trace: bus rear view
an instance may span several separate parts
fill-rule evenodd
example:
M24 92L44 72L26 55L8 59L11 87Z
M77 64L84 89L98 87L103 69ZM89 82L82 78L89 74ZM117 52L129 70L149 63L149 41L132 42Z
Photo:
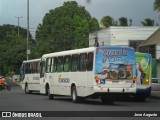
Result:
M122 93L126 93L131 94L136 92L136 86L135 82L136 78L136 66L135 57L133 49L129 47L113 46L104 47L100 47L96 48L95 69L94 67L94 87L95 93L105 93L101 95L102 102L105 102L109 96L110 95L114 94L114 95Z

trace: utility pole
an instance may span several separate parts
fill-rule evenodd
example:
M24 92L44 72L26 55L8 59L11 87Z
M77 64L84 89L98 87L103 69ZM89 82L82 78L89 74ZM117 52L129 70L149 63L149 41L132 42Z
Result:
M24 17L21 17L23 16L19 17L16 16L14 17L18 19L18 37L19 35L19 19Z
M97 27L96 30L94 33L95 37L94 36L95 42L94 46L97 47L99 47L98 36L98 31L97 33L98 29Z
M29 35L29 0L27 0L27 59L28 61L28 56L30 53L28 52L30 52L28 48L30 47L28 47Z

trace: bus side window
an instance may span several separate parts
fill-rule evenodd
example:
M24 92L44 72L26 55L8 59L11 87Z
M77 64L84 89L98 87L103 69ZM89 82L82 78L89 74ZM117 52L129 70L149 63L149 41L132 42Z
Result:
M87 53L84 53L80 54L80 71L86 71L87 59Z
M71 69L71 71L74 71L72 72L77 71L79 70L79 61L78 57L79 59L78 54L74 54L76 55L72 55Z
M93 67L93 56L94 56L93 52L89 52L91 53L88 53L87 65L87 69L88 71L92 71Z
M25 74L28 74L28 63L25 63Z
M57 72L62 72L63 70L63 57L58 57Z
M53 73L53 68L54 58L51 58L51 61L50 72Z
M58 58L56 57L51 59L53 59L53 67L52 65L53 69L53 72L57 72L57 70Z
M37 62L37 73L40 73L40 68L41 70L40 63L40 62Z
M50 72L51 62L51 58L47 58L46 61L46 72L49 73Z
M64 72L69 72L71 67L70 68L71 64L71 56L65 56L64 59Z
M31 72L30 62L29 64L28 62L28 74L32 73Z
M35 73L38 73L38 69L39 65L38 67L38 62L39 61L35 62Z
M33 62L32 65L32 73L36 73L36 62Z

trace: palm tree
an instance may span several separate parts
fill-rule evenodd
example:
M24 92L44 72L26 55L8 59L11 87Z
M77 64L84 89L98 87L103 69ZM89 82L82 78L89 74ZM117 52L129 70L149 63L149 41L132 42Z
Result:
M113 18L110 16L105 16L100 20L102 21L100 21L103 26L106 27L112 26L114 22Z
M153 7L155 11L156 11L160 12L160 0L155 0L154 3Z
M119 26L128 26L128 21L126 17L121 17L117 20L119 21Z
M149 18L145 18L147 19L143 19L145 20L140 23L144 26L154 26L154 20L153 20Z

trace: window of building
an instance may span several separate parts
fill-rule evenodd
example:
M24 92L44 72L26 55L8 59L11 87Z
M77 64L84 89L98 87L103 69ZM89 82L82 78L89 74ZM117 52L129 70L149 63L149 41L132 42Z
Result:
M148 53L152 55L152 58L155 58L156 56L156 49L155 45L145 46L139 47L139 45L145 40L130 40L129 42L129 46L134 48L135 50L135 51L144 53Z

